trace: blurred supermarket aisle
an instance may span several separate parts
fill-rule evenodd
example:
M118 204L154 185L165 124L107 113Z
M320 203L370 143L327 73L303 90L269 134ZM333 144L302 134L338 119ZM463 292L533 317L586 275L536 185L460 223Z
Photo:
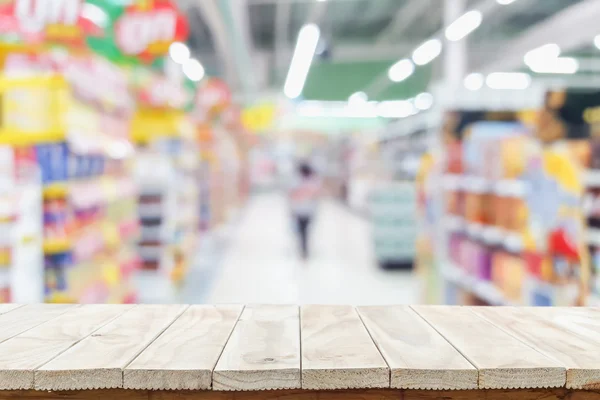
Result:
M293 227L289 218L285 197L279 194L260 194L251 200L232 238L231 244L215 276L204 301L208 303L299 303L400 304L417 302L419 290L416 278L409 272L382 270L373 262L371 240L367 221L334 202L324 202L314 227L312 238L312 259L307 262L300 261L297 256Z

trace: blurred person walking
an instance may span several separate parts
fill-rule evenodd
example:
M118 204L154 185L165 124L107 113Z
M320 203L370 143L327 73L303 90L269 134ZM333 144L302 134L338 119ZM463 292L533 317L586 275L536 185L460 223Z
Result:
M301 162L298 166L298 178L292 187L289 195L291 208L296 225L300 248L300 252L302 259L306 260L309 256L309 234L310 226L318 209L318 205L321 194L321 183L315 171L309 163L305 162Z

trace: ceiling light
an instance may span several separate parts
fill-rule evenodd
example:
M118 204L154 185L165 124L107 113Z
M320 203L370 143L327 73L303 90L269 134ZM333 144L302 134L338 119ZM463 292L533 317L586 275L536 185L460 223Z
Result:
M367 94L361 91L353 93L348 99L348 102L350 106L358 106L366 104L368 100L368 98Z
M186 44L179 42L173 42L169 47L169 54L171 58L174 62L179 64L183 64L189 59L191 54L190 50Z
M555 59L560 56L561 52L560 48L557 44L553 43L549 43L536 48L527 52L524 57L524 61L526 65L544 63L551 60Z
M533 72L539 73L558 74L575 74L579 69L579 64L578 60L570 57L559 57L552 59L537 63L528 64L530 68Z
M416 65L424 65L430 62L436 58L441 53L442 49L442 42L438 39L432 39L427 41L421 45L414 51L412 55L412 59Z
M505 89L520 90L528 88L531 83L531 78L529 74L523 73L516 73L497 72L491 73L486 77L486 82L487 86L493 89Z
M394 82L400 82L408 78L413 73L415 68L413 63L407 59L403 59L394 64L388 71L388 78Z
M320 36L320 31L317 25L313 24L306 24L300 30L295 49L290 66L284 87L284 93L287 97L292 99L300 96L302 92L315 52Z
M465 87L469 90L474 91L476 91L482 88L484 83L484 77L482 74L478 73L471 73L465 77L463 82Z
M195 82L199 81L205 76L205 71L203 67L199 61L195 59L191 58L183 63L182 69L187 78Z
M497 0L497 4L498 3L502 5L508 5L514 2L516 0Z
M387 118L403 118L415 114L416 112L415 108L411 101L403 100L397 100L395 101L386 101L380 102L377 106L377 113L380 117Z
M430 93L424 92L419 94L415 97L414 102L415 107L419 110L427 110L432 107L433 103L433 97Z
M594 39L594 44L599 50L600 48L600 35L597 35Z
M453 22L446 28L445 33L446 38L451 41L457 41L462 39L479 27L482 21L482 13L477 10L471 10L460 17Z

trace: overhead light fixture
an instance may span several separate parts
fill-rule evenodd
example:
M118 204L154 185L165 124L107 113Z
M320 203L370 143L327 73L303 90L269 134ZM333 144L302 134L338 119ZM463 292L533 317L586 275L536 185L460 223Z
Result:
M511 73L503 72L495 72L489 74L486 78L486 83L489 88L494 89L504 89L521 90L525 89L529 87L531 83L531 77L528 73L510 72Z
M502 5L508 5L512 3L517 0L497 0L497 4L498 3Z
M315 52L320 36L320 31L317 25L313 24L306 24L300 30L295 49L290 66L284 87L284 94L291 99L297 98L301 95Z
M169 47L169 55L174 62L178 64L183 64L189 59L191 54L190 50L186 44L179 42L173 42Z
M464 14L449 25L445 30L445 34L446 38L450 41L458 41L462 39L471 33L481 25L482 19L482 13L477 10L471 10Z
M348 99L348 103L351 107L363 105L367 103L368 99L368 98L367 94L361 91L352 94Z
M394 82L400 82L408 78L414 71L415 67L412 61L408 59L402 59L390 67L388 74L389 79Z
M418 110L422 110L422 111L430 109L432 107L434 99L433 100L433 95L427 92L424 92L417 95L414 100L414 105Z
M186 77L191 80L195 82L200 81L204 77L205 73L204 67L202 65L199 61L193 58L191 58L183 63L182 69Z
M416 113L417 112L414 106L411 101L405 100L397 100L393 101L384 101L380 102L377 106L377 113L380 117L385 118L402 118L407 117Z
M555 74L575 74L579 69L579 63L577 59L570 57L558 57L553 59L542 62L529 64L530 69L534 72L538 73Z
M559 57L561 53L561 49L557 44L553 43L549 43L536 48L527 52L524 57L524 61L526 65L543 63L555 59Z
M597 35L594 39L594 44L599 50L600 48L600 35Z
M484 82L484 77L482 74L478 73L471 73L465 77L463 82L465 87L469 90L474 91L480 90L483 86Z
M442 42L438 39L432 39L427 41L414 50L412 57L413 62L417 65L426 65L440 55L442 48Z

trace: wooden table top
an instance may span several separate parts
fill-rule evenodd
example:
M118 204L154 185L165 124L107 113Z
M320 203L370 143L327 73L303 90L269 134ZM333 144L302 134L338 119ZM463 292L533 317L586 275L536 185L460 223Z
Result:
M350 306L234 305L22 305L0 304L0 390L55 390L110 389L249 391L284 389L375 389L379 388L448 390L561 388L572 389L600 389L600 308L482 308L438 306L392 306L354 307Z

